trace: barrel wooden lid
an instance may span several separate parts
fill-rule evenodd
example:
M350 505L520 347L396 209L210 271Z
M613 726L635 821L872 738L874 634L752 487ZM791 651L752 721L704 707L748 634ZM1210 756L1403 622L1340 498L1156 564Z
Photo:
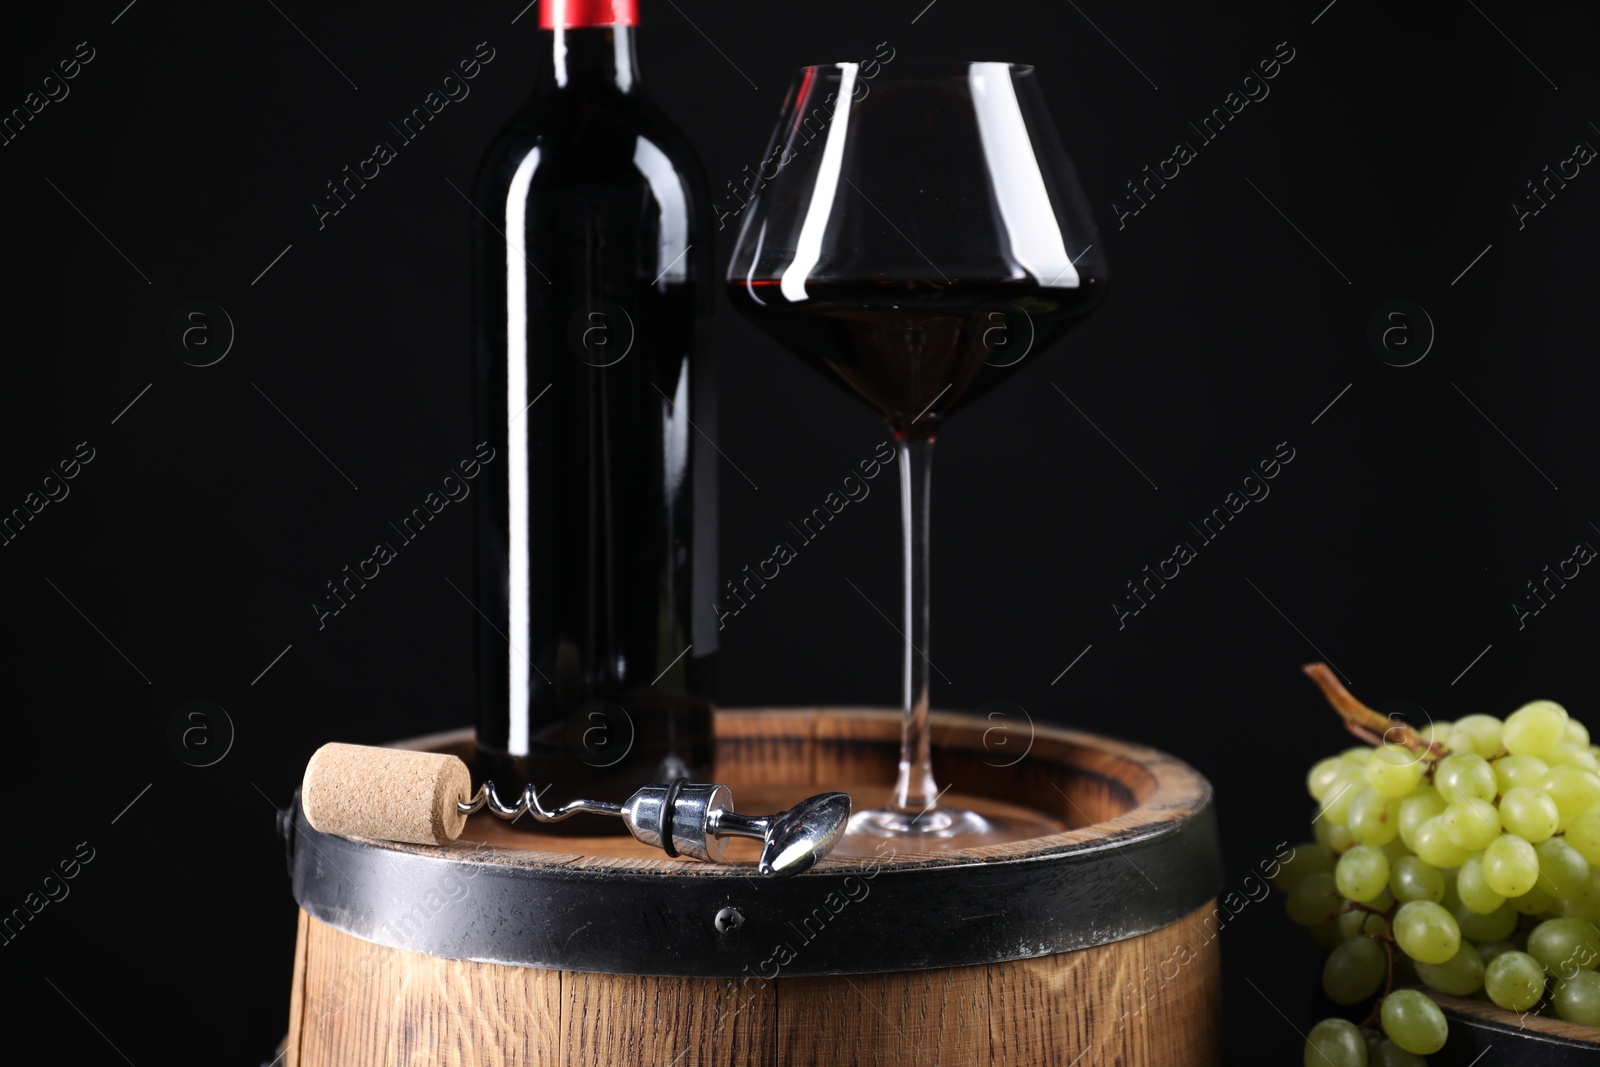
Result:
M1047 955L1125 939L1176 922L1218 894L1223 878L1210 785L1190 767L1153 749L1055 727L969 715L934 714L934 775L958 801L989 812L1019 806L1059 820L1062 832L1009 844L944 852L903 854L887 843L877 857L831 856L802 877L762 880L748 867L670 859L628 837L576 838L524 831L484 817L470 819L463 840L447 846L413 846L319 834L297 815L291 849L296 899L315 918L368 941L452 958L572 970L675 976L755 976L839 974L940 968ZM884 800L898 759L900 714L877 709L720 710L715 717L715 780L729 784L741 811L772 812L823 789L844 789L861 808ZM465 730L406 744L471 757L471 734Z

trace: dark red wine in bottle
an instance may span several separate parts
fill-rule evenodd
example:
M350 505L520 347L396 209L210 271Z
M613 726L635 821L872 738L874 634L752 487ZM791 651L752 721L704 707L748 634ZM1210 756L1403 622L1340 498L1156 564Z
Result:
M529 783L552 805L579 796L620 802L643 784L710 775L709 671L715 650L716 478L714 380L708 345L710 249L707 183L687 143L650 100L635 55L636 0L539 0L540 46L533 95L487 150L475 184L476 422L497 453L478 496L475 581L479 769L506 799ZM579 816L549 829L614 833L618 820Z

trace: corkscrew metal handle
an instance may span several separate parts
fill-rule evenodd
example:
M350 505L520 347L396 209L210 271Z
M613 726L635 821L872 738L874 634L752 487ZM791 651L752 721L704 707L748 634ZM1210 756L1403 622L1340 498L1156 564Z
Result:
M508 821L526 814L541 823L557 822L579 813L618 816L638 841L661 848L668 857L685 856L709 862L726 862L726 838L748 837L763 842L758 869L763 876L785 876L804 872L828 854L842 837L852 809L848 794L835 792L818 794L771 816L749 816L736 812L728 786L678 780L668 785L641 787L623 804L577 798L553 808L545 805L531 785L512 803L505 803L487 780L473 794L466 764L454 755L331 743L320 748L309 761L301 792L301 804L308 823L319 832L422 844L448 844L461 836L467 816L484 809Z
M758 870L763 876L784 876L802 873L828 854L841 838L852 810L849 795L836 792L815 795L786 810L770 816L746 816L735 811L731 792L726 785L689 782L682 778L667 786L644 786L623 803L576 799L551 809L541 802L533 785L526 786L516 802L508 805L498 795L492 782L484 782L470 801L458 802L457 809L464 816L486 809L501 819L513 820L526 814L543 823L557 822L579 813L620 816L634 837L644 843L661 847L669 857L683 855L710 862L726 862L726 837L744 837L763 841Z

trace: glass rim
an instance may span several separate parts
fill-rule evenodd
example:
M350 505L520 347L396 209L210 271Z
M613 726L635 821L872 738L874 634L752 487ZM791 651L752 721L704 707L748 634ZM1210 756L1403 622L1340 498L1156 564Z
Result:
M907 60L889 62L873 60L863 60L803 65L797 72L800 77L812 77L841 76L840 68L847 63L860 67L870 62L876 62L878 68L871 79L936 80L947 78L965 79L973 66L980 64L1005 66L1013 76L1029 76L1035 72L1035 64L992 60L952 61Z

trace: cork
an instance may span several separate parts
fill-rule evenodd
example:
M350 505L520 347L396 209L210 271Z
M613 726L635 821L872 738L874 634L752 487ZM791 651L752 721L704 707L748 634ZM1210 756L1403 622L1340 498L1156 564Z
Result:
M470 799L470 775L463 761L453 755L335 743L326 744L315 752L307 765L300 802L308 822L319 832L420 844L445 844L459 837L467 817L456 809L457 802Z

